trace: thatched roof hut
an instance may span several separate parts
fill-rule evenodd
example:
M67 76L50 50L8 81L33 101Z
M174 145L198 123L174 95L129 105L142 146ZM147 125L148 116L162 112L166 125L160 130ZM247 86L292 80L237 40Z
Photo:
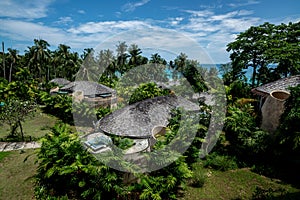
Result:
M275 132L280 123L280 118L285 109L285 105L284 104L286 100L290 97L289 91L289 87L294 87L300 84L300 75L298 75L280 79L276 81L265 84L256 88L252 89L252 92L260 96L260 106L262 117L261 127L262 129L271 133Z
M102 97L111 96L111 95L116 93L115 90L112 89L106 86L95 82L89 81L75 81L66 85L59 90L64 91L71 93L78 91L82 91L84 95L84 96L93 97L98 97L98 96Z
M66 79L62 78L57 78L50 80L49 83L54 83L60 86L64 86L70 83L70 81Z
M294 87L300 84L300 75L295 75L297 76L293 76L280 79L276 81L265 84L260 86L253 89L252 90L253 93L264 97L269 96L272 91L277 90L289 91L288 87Z
M153 128L157 126L167 126L169 122L168 120L171 119L172 110L181 107L187 111L199 111L199 106L192 102L181 97L178 97L174 95L170 95L168 96L162 96L144 100L127 106L112 113L99 120L96 125L96 128L98 128L105 133L121 136L136 138L147 138L151 137Z

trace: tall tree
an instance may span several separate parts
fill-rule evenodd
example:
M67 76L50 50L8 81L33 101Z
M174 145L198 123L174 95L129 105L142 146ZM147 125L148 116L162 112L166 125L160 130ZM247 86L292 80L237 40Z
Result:
M142 52L140 48L136 44L132 44L129 48L128 50L130 55L130 59L128 64L129 66L129 68L131 68L141 65L145 64L149 61L148 60L147 58L140 55Z
M267 49L269 44L268 43L269 36L272 32L274 28L274 25L269 23L265 23L257 27L253 26L246 30L246 31L239 34L234 42L229 43L227 46L227 51L232 51L230 57L232 61L233 68L235 68L241 71L249 67L253 67L252 78L252 88L257 84L257 70L261 67L269 64L266 58L265 52Z
M276 25L268 23L268 22L258 26L253 26L238 35L235 41L228 44L226 50L231 52L230 57L232 61L232 67L234 71L239 72L252 66L253 70L251 87L271 81L280 77L299 74L300 70L300 22L294 23ZM274 64L275 68L269 67L269 64Z
M298 23L281 24L275 27L270 39L270 48L268 48L266 53L269 58L273 63L277 63L278 65L276 69L275 73L285 76L299 74L300 70L300 22L296 22Z
M154 53L156 54L152 54L149 62L152 63L161 64L166 65L167 64L166 60L161 57L158 53Z
M127 60L129 57L128 53L126 53L127 51L128 46L127 45L125 42L119 42L119 43L116 47L117 56L117 60L116 63L118 67L118 71L122 74L126 72L127 66L126 68Z
M3 71L3 78L6 79L6 72L5 59L4 44L4 42L2 42L2 57Z
M58 49L53 52L51 62L54 68L54 77L62 77L68 79L68 80L72 80L74 75L75 75L79 68L78 69L81 60L80 59L78 53L73 53L70 51L71 47L64 44L59 44Z
M94 50L91 48L87 48L89 49L84 49L83 55L81 56L83 60L82 64L80 68L77 72L75 76L77 80L93 81L97 82L99 78L99 68L97 63L94 57Z
M47 41L40 39L34 39L34 46L30 47L29 46L29 51L26 52L30 55L30 58L29 63L32 69L36 72L38 72L38 78L39 78L41 82L43 78L42 79L43 71L45 75L46 73L46 80L49 80L49 77L50 71L48 63L50 56L50 50L47 48L50 46Z
M9 59L10 66L9 75L9 82L13 81L12 80L12 74L13 70L16 66L17 62L19 59L18 50L10 48L8 48L8 55L7 59Z

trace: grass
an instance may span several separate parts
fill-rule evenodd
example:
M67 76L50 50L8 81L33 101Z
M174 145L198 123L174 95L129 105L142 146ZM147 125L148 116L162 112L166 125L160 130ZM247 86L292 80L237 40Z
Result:
M251 198L254 192L257 187L264 191L272 190L273 199L300 199L300 189L293 187L278 180L271 179L257 174L247 168L234 170L222 172L204 168L206 176L203 187L197 188L188 186L184 196L179 199L182 200L204 200L213 199L234 200L241 199L246 200ZM26 150L24 154L19 151L14 151L7 153L0 152L1 161L0 159L0 200L27 200L34 199L34 182L33 177L37 166L34 162L36 157L34 153L26 162L22 162L26 156L32 154L35 150ZM284 191L285 196L278 196L283 193L281 192Z
M32 177L35 173L36 167L38 167L34 163L35 159L35 155L29 157L27 161L23 162L26 157L34 152L34 150L26 150L24 153L20 153L20 151L12 151L8 153L1 152L0 155L3 158L0 162L0 200L27 200L34 199L34 181Z
M300 199L300 190L290 185L284 183L279 180L274 180L257 174L253 172L247 168L243 168L245 169L241 169L226 171L224 172L206 169L207 171L207 177L204 184L202 188L187 187L185 194L186 195L180 199L183 200L196 200L219 199L229 200L238 199L252 199L255 192L255 190L259 189L259 194L262 193L266 196L265 192L269 195L268 191L271 191L272 199Z
M25 122L22 123L23 126L24 136L30 136L33 138L39 138L49 133L50 128L53 127L58 120L56 117L49 115L45 114L39 110L35 113L34 117L26 119ZM3 124L3 126L0 126L0 138L4 138L9 135L10 128L7 124Z
M272 195L271 199L300 199L300 189L284 183L280 180L274 179L259 175L246 168L240 169L225 171L224 172L210 169L202 169L202 170L198 178L205 180L203 186L199 188L188 186L184 196L179 199L182 200L194 200L217 199L231 200L238 199L251 199L255 193L259 200L262 197L270 197L267 195ZM12 199L16 200L20 199L21 200L34 199L34 181L32 177L36 172L36 165L34 161L37 156L33 155L25 162L22 162L26 157L34 152L34 150L25 150L25 153L21 153L20 151L0 152L0 200L8 200ZM27 119L23 125L25 134L36 138L40 138L50 131L50 129L59 120L54 117L38 111L33 118ZM6 125L0 127L0 138L5 138L9 133L9 127ZM205 177L201 177L203 172ZM75 130L74 126L71 127Z
M0 161L4 159L4 158L10 154L10 152L0 152Z

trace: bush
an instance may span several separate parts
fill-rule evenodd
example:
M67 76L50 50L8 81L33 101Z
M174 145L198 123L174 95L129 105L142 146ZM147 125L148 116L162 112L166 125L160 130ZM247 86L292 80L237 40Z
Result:
M38 151L38 167L36 176L36 181L35 194L37 199L130 199L155 199L159 200L166 199L176 199L180 187L185 184L188 179L192 177L192 173L185 161L185 157L181 156L167 167L145 174L134 174L140 181L129 184L124 178L125 173L113 169L101 163L93 156L83 149L77 134L71 132L67 125L63 124L57 124L52 130L52 132L43 138L41 147ZM116 156L108 159L118 161ZM129 140L120 142L128 145ZM120 163L125 162L120 159Z
M229 156L223 155L219 155L215 152L207 156L205 160L203 161L204 167L210 167L217 170L224 171L236 169L238 168L238 166L235 160L236 159Z
M255 189L254 194L253 192L252 199L255 200L271 200L277 197L278 199L280 196L282 197L287 194L287 192L286 190L282 188L276 189L271 188L265 189L261 187L257 186Z
M194 187L198 187L199 188L203 186L207 177L206 172L203 168L203 167L200 163L196 163L192 165L193 171L192 169L193 175L193 177L191 179L190 185Z
M65 198L66 195L70 198L81 199L96 199L105 198L103 199L114 198L123 195L122 192L126 192L126 188L123 184L122 177L122 173L112 169L98 162L93 156L83 149L77 134L71 132L69 128L64 124L57 124L52 130L52 132L43 138L41 147L38 151L38 163L39 163L36 176L36 184L35 193L37 199L54 199L49 196Z
M155 83L148 83L146 84L142 84L134 91L129 100L129 104L132 104L136 102L144 100L150 98L154 98L154 97L167 95L171 92L167 89L161 89L157 87Z

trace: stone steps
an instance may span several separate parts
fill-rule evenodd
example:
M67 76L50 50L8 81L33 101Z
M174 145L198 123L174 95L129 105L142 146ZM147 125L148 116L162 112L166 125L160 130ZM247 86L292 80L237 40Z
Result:
M41 145L37 142L0 142L0 152L11 151L15 150L28 149L40 148Z

